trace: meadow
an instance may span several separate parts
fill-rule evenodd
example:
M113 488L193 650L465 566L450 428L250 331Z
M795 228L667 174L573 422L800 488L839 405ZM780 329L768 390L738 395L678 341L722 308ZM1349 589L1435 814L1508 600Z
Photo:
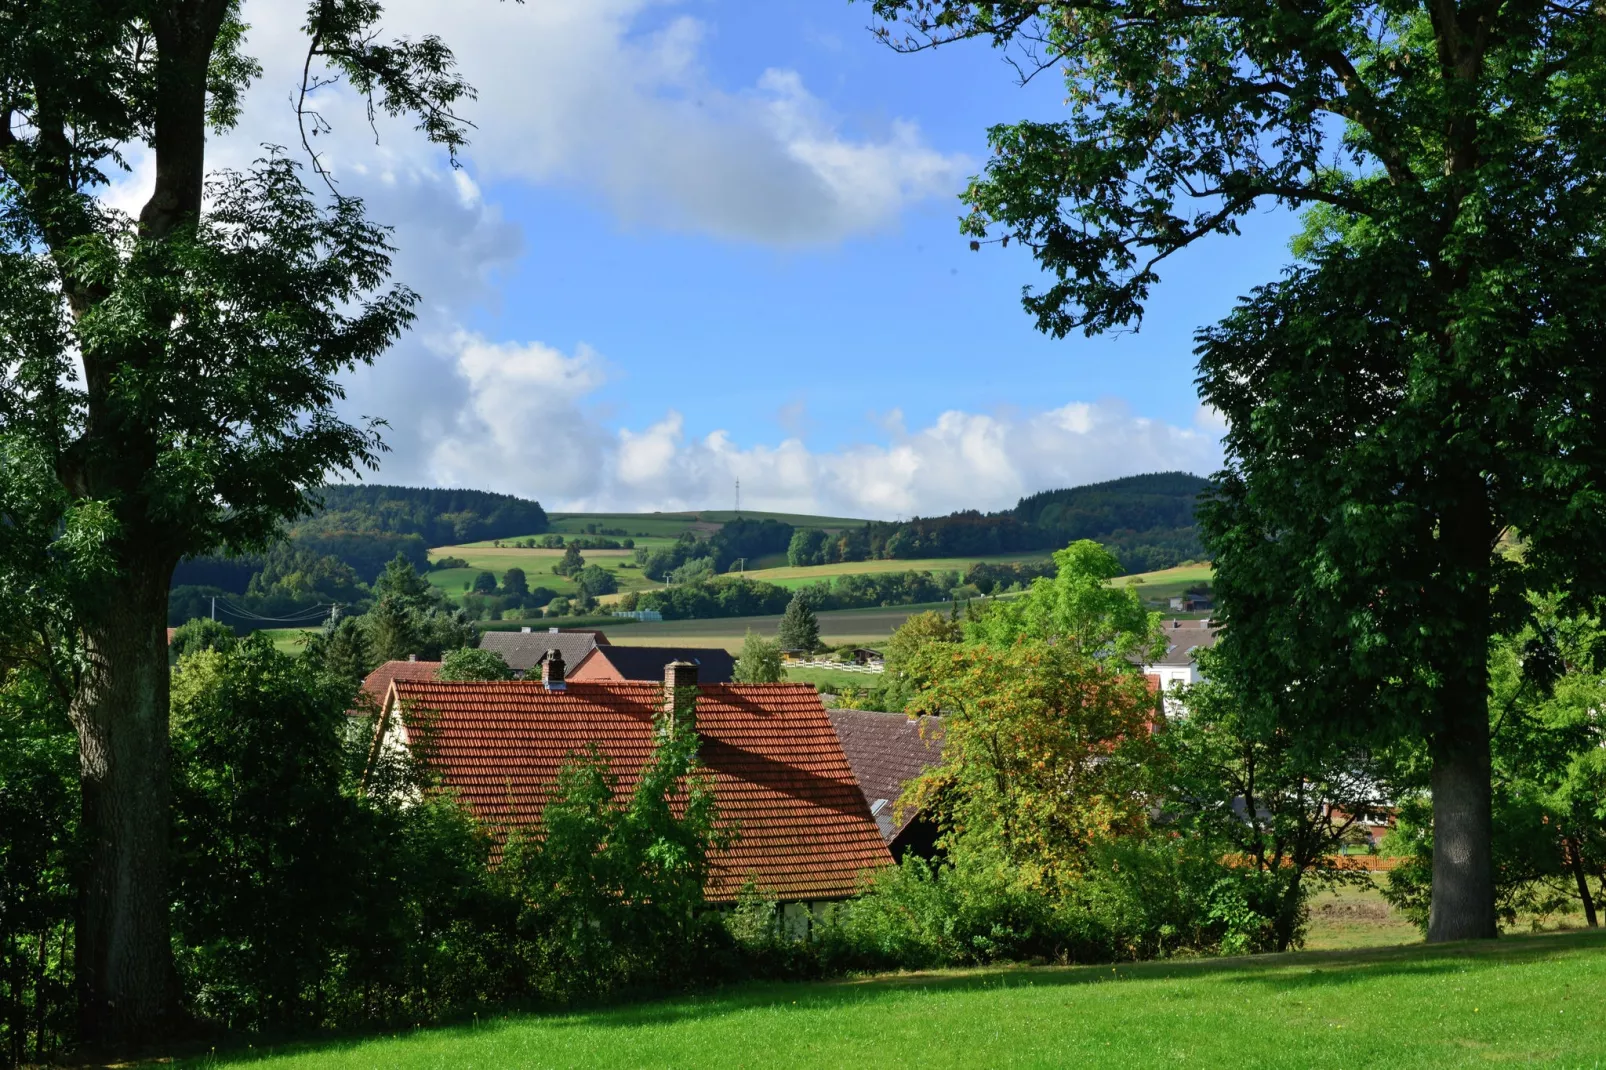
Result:
M292 1070L385 1066L403 1068L538 1066L637 1067L839 1067L844 1066L999 1067L1423 1067L1499 1063L1571 1067L1598 1066L1606 1056L1606 1020L1599 1014L1599 993L1606 989L1606 935L1598 932L1517 936L1479 944L1422 945L1079 967L1027 967L905 974L830 982L749 984L678 998L564 1013L508 1015L398 1035L204 1056L185 1066L261 1065Z
M881 559L802 567L786 566L747 569L744 574L750 579L759 580L794 589L807 584L848 575L865 575L909 572L958 572L962 576L975 562L1008 563L1045 560L1050 555L1042 550L1019 553L950 558L900 559Z
M617 629L611 624L607 629L610 641L619 645L667 645L721 647L738 653L749 629L772 639L778 631L780 615L694 620L630 623ZM950 603L932 603L919 605L818 612L822 642L828 645L855 643L870 645L882 643L912 614L931 610L948 611ZM561 619L550 622L561 625Z

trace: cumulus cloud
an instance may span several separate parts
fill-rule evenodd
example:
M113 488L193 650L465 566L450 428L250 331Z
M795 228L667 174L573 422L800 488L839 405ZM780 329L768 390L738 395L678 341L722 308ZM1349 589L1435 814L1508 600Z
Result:
M941 153L927 144L916 124L900 120L872 136L850 136L794 70L768 69L749 87L728 88L714 82L703 63L705 24L681 13L652 29L637 29L673 7L658 0L531 0L521 5L485 2L454 5L450 26L442 30L437 0L402 0L389 5L387 19L397 32L443 32L479 97L471 109L477 126L469 156L486 177L570 185L603 200L616 215L630 223L782 245L834 242L850 234L888 226L914 201L956 192L974 165L962 155Z
M938 514L962 508L999 509L1037 490L1095 482L1137 472L1181 469L1207 474L1220 464L1219 430L1203 408L1190 427L1181 427L1134 415L1121 402L1073 402L1048 410L1008 415L945 411L928 426L909 431L896 411L882 421L881 440L832 451L813 452L796 436L772 444L739 445L724 430L693 438L674 410L646 428L608 430L588 407L588 397L607 383L606 364L586 346L568 356L538 343L522 346L496 345L469 333L452 338L459 377L468 385L472 402L460 436L442 441L431 458L430 476L439 483L463 482L540 499L549 508L580 511L693 509L729 499L739 478L745 505L758 509L886 518Z

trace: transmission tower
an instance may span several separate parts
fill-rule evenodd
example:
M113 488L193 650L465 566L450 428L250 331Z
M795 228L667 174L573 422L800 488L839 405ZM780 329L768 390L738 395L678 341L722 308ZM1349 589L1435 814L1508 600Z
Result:
M740 516L740 479L735 480L735 513L738 519Z

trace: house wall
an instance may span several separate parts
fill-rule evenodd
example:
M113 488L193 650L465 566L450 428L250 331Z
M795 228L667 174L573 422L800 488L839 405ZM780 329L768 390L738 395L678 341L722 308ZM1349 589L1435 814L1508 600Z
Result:
M570 668L566 673L566 679L578 682L609 682L622 681L623 677L617 671L597 650L593 650L577 665Z

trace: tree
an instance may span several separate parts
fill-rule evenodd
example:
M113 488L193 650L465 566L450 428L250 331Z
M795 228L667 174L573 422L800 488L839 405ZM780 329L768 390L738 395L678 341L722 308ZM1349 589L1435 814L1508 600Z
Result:
M502 589L509 597L522 598L528 595L529 591L526 573L521 568L513 567L505 571L502 581Z
M476 575L471 589L477 593L490 595L496 593L498 585L496 575L492 572L482 570Z
M794 567L802 567L822 564L827 537L823 530L815 528L799 528L792 534L787 550L788 564Z
M226 650L232 647L237 640L234 631L225 624L208 618L196 618L176 628L169 644L170 655L176 659L201 650L221 649Z
M578 546L572 543L565 548L564 555L560 562L552 566L553 573L562 576L572 576L579 572L586 564Z
M965 192L972 245L1015 238L1053 281L1023 300L1041 329L1057 336L1136 324L1163 260L1205 236L1235 233L1238 218L1273 204L1305 212L1298 266L1201 338L1200 394L1229 421L1220 494L1201 519L1215 560L1225 656L1259 677L1258 701L1299 727L1353 738L1420 740L1431 750L1435 838L1431 940L1494 936L1486 657L1491 636L1519 630L1525 590L1567 590L1584 599L1600 592L1603 448L1594 422L1575 419L1599 398L1606 283L1598 269L1606 227L1606 188L1588 178L1606 146L1606 127L1586 119L1606 72L1597 12L1585 2L1506 7L1479 0L1434 4L1266 7L1093 0L873 0L877 13L908 28L886 39L907 50L973 36L1020 47L1027 74L1056 67L1066 78L1068 118L993 127L993 160ZM1499 552L1509 530L1524 540L1520 561Z
M1283 724L1258 722L1219 681L1209 679L1216 654L1208 650L1199 655L1207 681L1187 688L1175 699L1187 713L1170 719L1157 739L1165 760L1167 791L1163 809L1167 827L1196 837L1254 867L1269 887L1271 946L1281 952L1302 941L1308 896L1319 886L1352 877L1334 861L1340 849L1363 833L1362 820L1383 816L1387 804L1380 761L1361 747L1344 745L1321 735L1296 733Z
M494 651L468 647L462 647L444 653L437 678L444 681L485 681L508 680L513 678L512 671L501 654Z
M736 660L732 678L736 683L751 684L780 682L784 677L781 661L781 646L779 642L765 638L750 629L746 634L741 654Z
M283 521L309 512L308 492L333 471L371 465L381 445L374 425L354 426L337 417L338 375L375 359L411 321L414 294L387 287L388 232L366 221L360 201L336 195L320 204L293 163L274 149L247 171L207 173L207 135L238 120L243 86L256 74L235 0L92 4L46 0L8 7L0 73L0 322L7 357L0 387L0 434L21 465L6 464L7 497L32 499L26 519L48 538L93 529L105 569L104 582L76 590L59 625L82 650L71 711L80 743L86 860L76 948L85 1040L111 1043L149 1034L169 1020L176 993L167 924L168 704L164 605L174 565L186 555L262 548ZM379 36L377 3L331 0L307 6L310 79L346 79L380 111L416 115L426 137L454 148L463 143L463 125L451 108L470 90L453 72L451 55L434 36L388 43ZM154 189L135 219L101 205L97 187L140 144L154 154Z
M607 594L615 593L618 589L618 580L614 573L598 565L588 564L572 577L581 594L593 598Z
M967 639L1003 645L1025 638L1072 644L1085 654L1112 658L1117 665L1151 658L1164 651L1164 640L1159 631L1159 615L1145 609L1136 591L1129 586L1114 586L1109 581L1122 573L1119 560L1103 546L1090 540L1080 540L1052 555L1056 569L1053 578L1037 578L1024 598L995 601L973 615L965 624Z
M1124 671L1069 644L1030 639L1006 645L932 643L922 648L912 669L926 682L906 709L913 715L941 715L944 737L940 762L906 791L906 802L935 816L955 864L1007 867L1025 885L1055 896L1068 890L1082 872L1087 848L1144 829L1153 794L1148 790L1154 705L1142 676Z
M783 649L811 652L819 646L819 625L815 613L802 594L793 595L786 607L779 625L778 638Z

